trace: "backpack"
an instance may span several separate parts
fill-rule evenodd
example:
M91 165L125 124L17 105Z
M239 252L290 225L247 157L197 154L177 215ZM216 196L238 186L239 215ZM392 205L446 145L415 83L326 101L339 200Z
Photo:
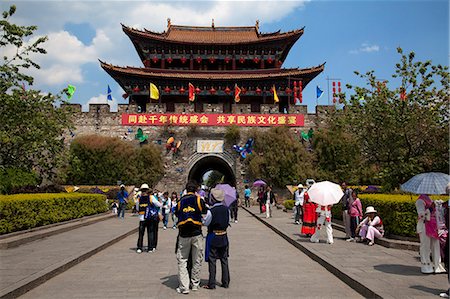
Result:
M149 220L157 220L158 218L158 212L157 208L153 203L149 203L145 209L144 215L144 219Z

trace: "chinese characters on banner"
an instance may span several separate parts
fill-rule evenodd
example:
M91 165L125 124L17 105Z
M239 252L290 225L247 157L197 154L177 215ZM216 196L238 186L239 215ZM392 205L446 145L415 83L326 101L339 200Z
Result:
M142 126L154 126L173 125L184 126L188 125L211 126L231 126L229 125L262 127L273 126L279 126L304 127L304 115L300 114L175 114L167 113L165 114L122 114L122 125L133 126L131 125Z

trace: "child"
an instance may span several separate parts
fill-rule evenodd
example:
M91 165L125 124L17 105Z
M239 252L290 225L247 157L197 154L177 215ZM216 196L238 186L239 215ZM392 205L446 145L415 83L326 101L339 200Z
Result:
M115 214L116 215L118 211L117 208L118 210L118 206L116 202L114 201L111 206L112 208L112 214Z

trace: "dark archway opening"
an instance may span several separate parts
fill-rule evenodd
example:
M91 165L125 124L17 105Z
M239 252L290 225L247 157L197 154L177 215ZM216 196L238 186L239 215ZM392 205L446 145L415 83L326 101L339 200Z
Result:
M223 178L223 182L231 185L232 186L236 186L236 177L233 171L226 161L219 157L215 156L206 156L195 163L191 169L188 176L188 180L193 180L200 184L204 184L204 178L205 174L212 171L217 172L222 174Z

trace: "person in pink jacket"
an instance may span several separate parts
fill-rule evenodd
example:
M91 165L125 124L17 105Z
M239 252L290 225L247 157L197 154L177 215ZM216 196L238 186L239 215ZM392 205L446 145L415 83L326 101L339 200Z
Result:
M357 195L357 191L353 190L352 192L352 196L349 202L349 208L348 213L350 217L350 225L351 237L345 241L352 242L350 241L355 241L356 235L356 229L359 223L361 222L363 214L362 211L362 205L360 200Z

